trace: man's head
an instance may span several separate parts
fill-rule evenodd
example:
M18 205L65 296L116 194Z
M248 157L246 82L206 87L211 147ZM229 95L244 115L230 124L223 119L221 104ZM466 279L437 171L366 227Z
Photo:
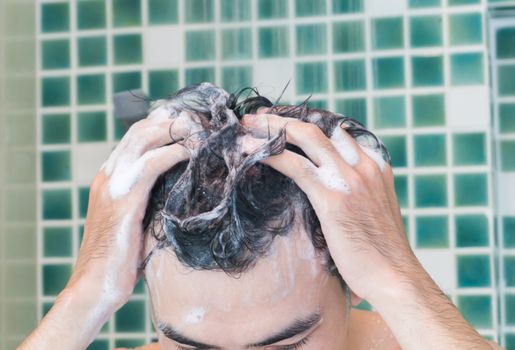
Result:
M145 277L150 291L154 319L162 344L198 344L197 348L243 349L252 346L259 348L275 345L277 349L297 349L285 345L302 344L309 334L312 348L332 349L328 344L343 344L351 296L344 282L339 278L327 248L318 219L306 196L293 181L258 161L287 149L305 156L300 149L287 143L284 132L274 135L256 135L238 122L244 114L257 112L262 108L268 108L267 112L316 124L329 138L335 128L341 126L360 143L379 151L389 162L389 156L384 145L358 122L342 115L307 107L307 101L299 106L277 106L258 94L240 101L244 89L236 94L230 94L208 82L181 89L168 100L156 102L148 118L169 118L192 127L190 137L178 141L191 150L190 160L174 167L160 177L153 190L145 219L146 241ZM266 139L264 145L248 154L241 145L247 135Z

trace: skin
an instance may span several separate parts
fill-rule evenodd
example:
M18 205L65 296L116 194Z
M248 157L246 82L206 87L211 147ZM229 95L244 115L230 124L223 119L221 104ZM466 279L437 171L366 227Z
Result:
M190 271L180 264L169 251L162 251L152 258L145 274L155 311L154 318L167 323L188 336L227 349L243 349L247 344L262 340L299 317L318 311L323 320L311 329L312 339L299 349L422 349L485 349L500 348L495 343L485 341L465 320L420 264L407 242L394 189L392 170L387 164L383 173L346 132L349 143L359 154L360 160L353 168L345 162L331 141L315 125L266 113L263 108L258 114L245 116L242 122L248 128L263 133L269 129L273 134L286 127L287 141L301 148L308 158L287 151L262 161L294 180L307 195L317 214L331 254L340 273L352 290L353 305L364 297L378 312L368 313L353 310L350 315L345 315L345 297L335 278L329 277L320 258L300 259L307 248L305 232L299 229L283 239L274 242L275 255L264 258L251 270L236 280L218 272ZM190 156L187 150L178 144L169 145L169 120L148 118L132 126L92 183L84 238L72 276L52 308L29 337L20 345L19 349L83 349L95 338L104 322L128 300L140 275L137 267L153 242L143 242L142 221L151 188L160 174ZM123 169L129 170L142 162L143 171L125 195L115 198L109 197L109 185ZM318 167L335 166L335 172L350 186L349 194L327 188L317 175ZM303 334L268 348L281 350L301 339ZM206 311L192 323L187 321L191 311L200 307ZM185 137L189 130L174 125L174 139ZM159 330L158 335L163 349L175 349ZM260 141L253 141L244 146L251 149ZM277 271L278 278L271 278L271 271Z

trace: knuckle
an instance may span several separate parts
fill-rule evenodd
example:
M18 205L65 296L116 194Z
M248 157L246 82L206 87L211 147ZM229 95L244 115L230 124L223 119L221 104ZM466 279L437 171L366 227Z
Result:
M380 174L380 170L378 164L373 160L367 157L366 157L359 162L359 170L362 174L368 178L372 178L377 176Z

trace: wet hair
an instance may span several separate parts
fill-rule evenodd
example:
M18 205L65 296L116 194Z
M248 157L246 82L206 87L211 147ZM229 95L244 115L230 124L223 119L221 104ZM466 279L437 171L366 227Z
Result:
M288 235L292 229L296 218L301 221L316 250L326 256L329 270L334 270L334 264L330 258L317 216L307 197L293 180L259 161L269 156L279 154L286 149L307 157L299 147L286 143L285 128L276 135L267 135L267 142L251 154L244 153L238 140L250 132L239 122L244 114L255 114L260 107L271 108L266 112L315 124L330 138L335 128L341 125L357 142L378 151L389 164L390 156L384 144L358 121L340 114L308 107L309 98L298 105L279 105L280 96L274 104L254 88L244 88L230 94L221 88L210 83L202 83L188 86L179 90L168 99L155 101L149 112L159 108L165 108L174 119L185 110L200 129L195 136L200 140L195 148L190 148L190 159L178 164L160 176L152 190L143 224L146 233L154 236L158 243L154 249L171 247L181 263L196 269L221 270L231 274L239 274L251 268L259 258L267 253L275 237ZM143 261L143 268L154 250ZM178 142L186 146L183 140Z

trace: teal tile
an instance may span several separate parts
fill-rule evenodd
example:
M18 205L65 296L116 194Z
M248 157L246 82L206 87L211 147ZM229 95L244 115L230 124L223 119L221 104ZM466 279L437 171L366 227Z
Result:
M412 70L413 86L417 87L436 86L442 86L444 83L444 79L443 56L417 56L412 58Z
M118 348L133 348L142 346L146 344L146 340L144 339L116 339L115 342L115 347Z
M457 261L458 285L459 288L484 287L488 287L491 285L490 280L491 277L489 255L463 255L456 257Z
M100 104L105 103L106 99L105 95L106 91L105 87L106 83L104 74L90 74L86 75L81 75L77 76L77 103L80 105L96 104Z
M99 36L97 37L84 37L78 39L78 62L80 67L101 66L107 64L107 42L105 36Z
M43 295L58 295L65 286L71 274L71 266L68 264L54 264L50 265L43 265L42 269L43 271L42 277L43 291Z
M114 63L118 65L125 64L137 64L142 63L143 56L142 51L142 39L140 34L124 34L120 35L115 35L113 39Z
M43 230L43 257L72 257L72 240L73 240L71 227L45 227Z
M487 247L489 244L489 237L488 220L486 216L482 214L469 214L465 215L458 215L455 217L456 239L456 247Z
M447 206L447 181L445 175L416 175L414 179L415 199L416 207L422 208L427 207L443 207Z
M451 6L467 5L474 4L478 4L482 1L480 0L448 0L448 5Z
M77 26L79 30L102 29L106 27L106 15L105 0L78 0L77 3Z
M308 106L309 108L328 109L328 104L327 100L317 99L316 100L310 99L308 102ZM299 100L295 103L299 104L303 102L305 100Z
M185 21L188 23L214 22L214 0L189 0L184 2L185 10Z
M42 144L57 144L70 143L71 139L70 134L70 115L65 113L61 114L47 114L42 116Z
M145 283L143 278L139 278L139 279L134 288L133 293L134 294L138 295L139 293L140 295L143 294L145 291Z
M258 0L258 17L261 19L271 19L284 18L288 17L288 0Z
M409 205L408 179L406 175L398 175L394 176L394 185L398 203L401 209L402 208L407 208Z
M400 88L404 87L405 83L404 65L404 61L403 57L383 57L379 58L373 58L373 67L374 87L377 89Z
M336 14L348 13L363 12L363 0L332 0L332 12Z
M366 98L348 98L344 99L338 99L335 101L337 114L338 112L346 116L351 117L359 122L365 126L367 126L367 103Z
M124 27L137 26L141 25L141 0L112 0L113 27Z
M442 17L438 15L429 15L427 16L418 16L410 18L410 39L411 47L416 48L423 47L438 46L442 46Z
M453 135L453 153L454 165L481 165L486 164L486 138L484 133L460 133Z
M230 92L234 92L243 87L251 86L253 82L252 75L252 66L241 66L239 67L224 67L222 70L222 86L225 90Z
M509 248L515 248L515 216L504 216L502 217L503 239L504 243L504 247Z
M212 30L197 30L195 31L186 31L186 38L185 42L186 46L185 53L186 51L186 61L192 61L215 60L215 32Z
M46 190L43 190L42 194L43 210L43 219L48 220L71 219L72 215L71 190L67 189L50 189Z
M41 32L46 33L67 31L70 29L69 8L69 4L66 2L58 2L54 3L46 3L41 4Z
M336 91L351 91L366 90L367 85L366 78L366 67L364 59L353 59L355 60L350 60L334 61L334 82Z
M69 40L65 39L60 39L56 40L42 40L41 45L42 68L46 70L47 69L63 69L70 68L70 45Z
M87 350L109 350L109 340L105 339L96 339L88 346Z
M373 49L377 50L390 49L396 49L404 47L404 34L403 17L389 17L387 18L380 18L372 20L372 30L373 34L372 41L372 45Z
M174 24L178 23L178 0L148 0L148 6L147 10L148 14L148 21L150 25Z
M409 7L412 8L419 8L434 7L441 6L441 0L409 0Z
M179 74L178 70L153 70L148 73L149 94L152 99L161 99L166 98L173 94L177 90L179 89Z
M505 319L506 324L511 326L515 326L515 294L505 294L505 308L506 312Z
M297 51L297 55L310 55L325 54L327 51L326 41L327 43L326 34L326 25L323 23L319 24L310 24L298 25L296 28Z
M115 317L115 328L116 332L145 332L145 322L146 318L145 303L144 301L137 300L133 300L128 302L120 309L116 312Z
M112 77L113 85L113 93L130 90L142 88L142 79L140 71L134 71L132 72L125 72L113 73Z
M504 269L504 273L505 285L508 287L515 287L515 256L505 256L503 259Z
M488 205L488 193L487 174L454 174L455 200L455 204L458 206L484 206Z
M502 141L500 142L501 170L504 171L508 171L512 172L515 171L515 141Z
M452 54L450 58L451 66L451 81L452 85L481 85L484 83L483 74L483 53L460 53L458 54Z
M406 126L405 101L405 96L383 96L374 98L374 128L398 128Z
M276 26L274 27L263 27L259 29L259 54L260 58L285 57L289 55L288 26Z
M106 115L105 111L94 111L90 112L79 112L77 116L77 136L78 142L98 142L107 140L107 136Z
M352 306L355 308L360 310L373 311L373 309L370 303L369 303L364 299L362 299L360 303L356 306Z
M251 0L221 0L221 8L220 12L221 14L221 18L223 22L251 21Z
M65 106L70 104L70 77L43 77L42 80L42 96L41 98L43 107L52 107Z
M250 28L237 28L235 29L228 29L222 30L221 36L222 44L222 58L226 60L241 59L252 59L252 32Z
M302 94L321 93L326 92L328 87L327 76L327 66L325 62L312 62L308 63L297 63L296 68L296 85L298 94Z
M215 81L215 72L213 67L200 67L198 68L188 68L185 72L185 76L186 84L192 84L204 82L211 82Z
M318 16L326 14L326 0L295 0L295 17L301 17Z
M445 125L445 96L442 94L429 94L427 95L412 95L412 102L413 126L418 127L441 126Z
M70 151L43 151L41 155L42 181L47 182L63 181L67 181L71 180L71 170Z
M483 40L483 36L482 17L481 13L469 13L467 14L457 14L449 15L449 36L451 45L462 45L481 44Z
M49 302L45 302L44 304L43 302L42 309L42 316L45 316L52 307L53 305L53 303Z
M499 96L515 96L515 65L499 65L497 69L498 81L498 85L497 87Z
M392 167L407 167L407 155L406 136L381 136L381 139L387 148L390 154L392 162Z
M120 119L113 116L113 136L115 140L121 140L122 138L125 134L127 130L127 128Z
M492 297L485 295L463 295L458 297L457 305L459 309L464 317L473 327L478 328L491 328L493 323L492 321L493 317L492 316L493 312L492 303Z
M87 214L88 205L89 197L89 188L87 187L81 187L79 188L78 189L78 199L79 217L81 218L85 218Z
M515 333L505 333L504 338L504 342L506 350L511 350L515 349Z
M515 103L500 103L499 106L499 133L515 133Z
M337 22L333 23L332 27L333 33L333 52L338 53L360 52L364 51L365 46L364 42L364 21L355 21Z
M416 244L417 248L449 248L448 225L448 216L420 216L415 219L416 227Z
M414 135L414 154L415 166L444 166L447 164L446 155L446 138L445 134L430 134L426 135Z
M498 59L506 59L515 58L515 25L514 27L500 28L496 33L495 46L496 44L496 55Z

